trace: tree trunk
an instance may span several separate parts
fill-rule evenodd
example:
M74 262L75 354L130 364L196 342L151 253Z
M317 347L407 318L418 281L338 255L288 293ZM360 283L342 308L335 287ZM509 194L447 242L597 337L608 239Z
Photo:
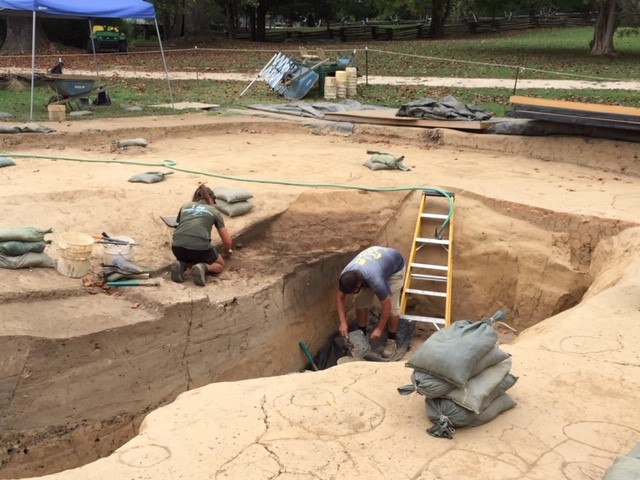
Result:
M444 36L444 26L451 10L451 0L446 0L445 5L442 4L441 0L433 0L432 5L432 17L429 30L429 36L438 37Z
M32 16L7 16L6 19L7 32L5 41L0 51L0 55L23 55L30 54L32 49ZM36 21L36 51L40 51L45 49L49 49L50 43L40 24L40 21Z
M237 34L238 16L236 4L235 0L225 0L225 8L227 20L227 37L232 39L236 38Z
M615 55L616 53L613 43L613 37L618 24L616 9L617 7L617 0L606 0L601 3L596 24L594 28L594 35L590 45L592 55Z
M192 41L206 41L210 40L211 36L210 18L207 9L207 0L196 0L191 7L191 8L186 11L185 32L186 39Z
M256 41L261 42L266 42L266 16L268 8L268 0L260 0L257 7L256 12Z

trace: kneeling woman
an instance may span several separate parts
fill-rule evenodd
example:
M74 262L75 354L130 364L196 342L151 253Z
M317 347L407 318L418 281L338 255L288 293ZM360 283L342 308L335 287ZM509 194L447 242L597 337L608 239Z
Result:
M171 270L171 279L175 282L183 282L185 269L190 267L194 283L201 286L205 285L207 272L216 274L222 272L225 266L225 262L217 250L211 243L211 233L214 225L222 242L222 252L226 255L232 254L232 239L219 212L212 206L216 203L214 192L203 183L195 191L192 201L184 204L181 208L177 218L178 225L173 235L172 250L177 260L173 264Z

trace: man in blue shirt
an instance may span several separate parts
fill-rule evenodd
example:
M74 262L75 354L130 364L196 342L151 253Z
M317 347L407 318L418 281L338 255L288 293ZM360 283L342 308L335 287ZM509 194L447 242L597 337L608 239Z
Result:
M393 357L397 350L396 334L400 316L400 294L404 283L405 269L405 263L401 254L395 249L379 246L372 246L358 254L341 272L339 280L339 289L337 293L337 308L339 319L339 331L342 336L348 336L348 326L345 308L345 299L347 294L355 294L356 317L359 328L366 334L366 326L368 310L372 303L374 294L378 299L381 306L380 318L370 336L371 340L378 340L386 326L388 335L382 356L386 358Z

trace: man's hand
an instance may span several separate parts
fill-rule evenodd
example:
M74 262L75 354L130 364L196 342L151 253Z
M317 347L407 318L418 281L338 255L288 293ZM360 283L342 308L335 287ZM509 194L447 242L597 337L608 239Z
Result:
M382 328L378 327L377 327L372 331L370 336L371 340L377 340L381 338L382 334Z
M340 322L339 328L339 332L342 337L347 337L348 335L348 326L346 322Z

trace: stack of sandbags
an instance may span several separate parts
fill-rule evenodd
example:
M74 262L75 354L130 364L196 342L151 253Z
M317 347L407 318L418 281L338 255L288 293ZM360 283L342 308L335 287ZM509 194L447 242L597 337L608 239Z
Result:
M34 227L0 227L0 268L14 269L42 267L53 268L53 263L50 257L44 252L45 246L52 242L43 240L45 235L52 232L52 228L46 229L42 229Z
M516 402L505 392L516 383L517 378L510 373L512 362L510 355L499 348L497 334L492 325L492 321L471 322L467 321L456 321L447 328L439 330L426 340L405 365L414 370L411 376L412 384L398 389L401 394L417 392L425 396L427 414L434 426L427 430L431 435L451 438L453 428L468 426L479 426L495 418L498 414L515 406Z
M253 196L248 190L240 188L216 187L213 189L216 200L215 208L230 217L233 217L245 214L252 210L253 204L249 201Z

